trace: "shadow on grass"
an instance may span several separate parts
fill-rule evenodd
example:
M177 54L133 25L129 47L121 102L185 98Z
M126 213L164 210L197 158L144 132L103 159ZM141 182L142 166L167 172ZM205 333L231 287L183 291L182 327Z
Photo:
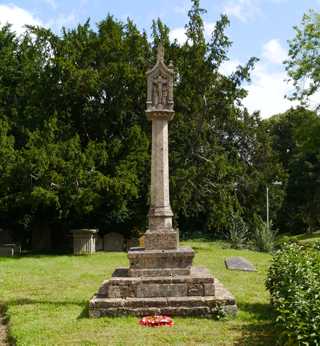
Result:
M89 317L89 305L86 301L84 308L83 309L77 318L77 320L84 319L88 319Z
M235 345L253 345L251 346L263 345L267 346L272 345L276 345L278 338L277 334L278 334L273 322L275 318L275 315L270 304L252 303L243 303L239 305L239 309L243 311L247 312L253 315L252 318L254 321L235 328L239 330L240 328L241 336L235 343Z
M4 303L0 302L0 340L0 344L5 346L7 345L14 346L16 345L16 341L10 334L9 327L8 329L9 321L9 317L7 313L8 308L7 307ZM2 342L4 342L4 344L1 343Z

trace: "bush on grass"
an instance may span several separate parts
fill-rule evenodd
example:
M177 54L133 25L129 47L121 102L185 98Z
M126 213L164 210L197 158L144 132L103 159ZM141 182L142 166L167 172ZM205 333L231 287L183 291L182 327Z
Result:
M275 242L276 232L273 228L272 222L271 221L269 225L266 223L259 217L256 223L256 225L254 233L254 240L255 246L258 251L267 252L271 252L274 248Z
M240 249L244 247L246 243L247 239L248 232L248 228L242 217L238 214L233 214L232 217L232 221L231 226L229 230L229 240L232 248L236 249Z
M320 253L318 249L314 248L306 248L296 244L287 244L275 254L267 277L266 286L271 295L271 302L277 314L276 322L282 331L283 344L288 345L296 344L303 345L320 345Z

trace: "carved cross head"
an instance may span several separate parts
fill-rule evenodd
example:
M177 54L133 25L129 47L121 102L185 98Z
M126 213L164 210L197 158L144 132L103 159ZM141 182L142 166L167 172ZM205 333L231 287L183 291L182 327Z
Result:
M159 44L157 51L157 61L155 65L152 69L147 72L148 89L147 102L147 111L173 111L173 85L174 73L172 64L170 63L169 67L166 66L164 60L164 48L162 44Z

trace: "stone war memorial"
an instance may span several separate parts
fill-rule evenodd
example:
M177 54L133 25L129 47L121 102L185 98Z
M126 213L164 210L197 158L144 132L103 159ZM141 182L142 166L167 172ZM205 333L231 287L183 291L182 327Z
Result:
M173 316L198 316L211 317L222 311L227 314L235 315L237 308L234 297L229 293L217 279L212 276L206 268L192 266L194 251L187 247L179 247L179 235L178 230L173 229L172 222L173 213L170 205L169 182L168 147L168 123L174 116L173 84L174 78L174 72L172 63L167 67L164 61L164 48L159 44L156 65L147 72L147 117L152 123L151 200L149 214L149 229L145 232L144 248L130 248L128 252L129 268L119 268L114 271L111 279L104 281L98 291L89 302L89 317L114 316L130 314L138 316L157 314L165 314Z

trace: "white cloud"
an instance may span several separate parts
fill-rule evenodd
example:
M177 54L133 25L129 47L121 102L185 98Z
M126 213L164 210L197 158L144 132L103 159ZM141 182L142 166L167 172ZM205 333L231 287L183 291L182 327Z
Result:
M68 27L77 24L77 20L78 20L76 13L73 11L67 15L65 14L60 14L49 21L46 26L47 26L53 29L54 30L61 30L63 26L64 27Z
M187 38L186 35L186 31L184 27L179 27L171 30L170 29L169 37L171 41L177 40L179 44L184 44ZM215 27L215 23L209 22L204 22L204 32L206 39L209 39Z
M251 83L244 87L248 90L248 95L243 102L250 112L260 111L262 118L266 118L278 113L281 113L292 107L298 104L289 100L284 96L289 95L293 88L293 86L287 82L288 77L281 63L287 56L287 52L281 45L278 39L274 38L265 43L262 47L262 57L259 63L258 62L251 74ZM236 70L237 66L242 65L240 61L235 59L223 63L220 69L222 74L229 75Z
M278 39L272 39L263 45L263 51L262 56L270 62L274 64L282 64L283 62L287 57L287 52L281 45Z
M223 62L219 69L219 72L227 76L231 75L237 68L241 64L239 60L229 60L224 62Z
M25 25L43 25L40 19L36 18L33 14L13 4L9 4L7 5L0 5L0 25L2 26L8 23L12 25L12 29L19 35L25 31Z
M215 28L215 23L211 22L204 22L204 28L205 36L206 38L210 38L212 33Z
M186 39L185 28L183 27L178 27L180 28L175 28L171 30L170 31L169 35L170 41L174 41L176 39L180 45L185 43Z
M229 0L224 6L223 8L223 12L229 16L232 17L232 16L243 22L247 22L249 20L253 18L256 18L261 12L261 11L258 0Z
M262 63L258 63L255 69L252 73L251 77L252 83L245 88L248 90L248 95L244 100L244 104L249 110L251 112L260 110L262 118L267 118L275 114L284 112L284 111L297 104L284 98L286 94L287 96L292 88L292 86L286 82L287 76L286 71L271 72L266 64Z

